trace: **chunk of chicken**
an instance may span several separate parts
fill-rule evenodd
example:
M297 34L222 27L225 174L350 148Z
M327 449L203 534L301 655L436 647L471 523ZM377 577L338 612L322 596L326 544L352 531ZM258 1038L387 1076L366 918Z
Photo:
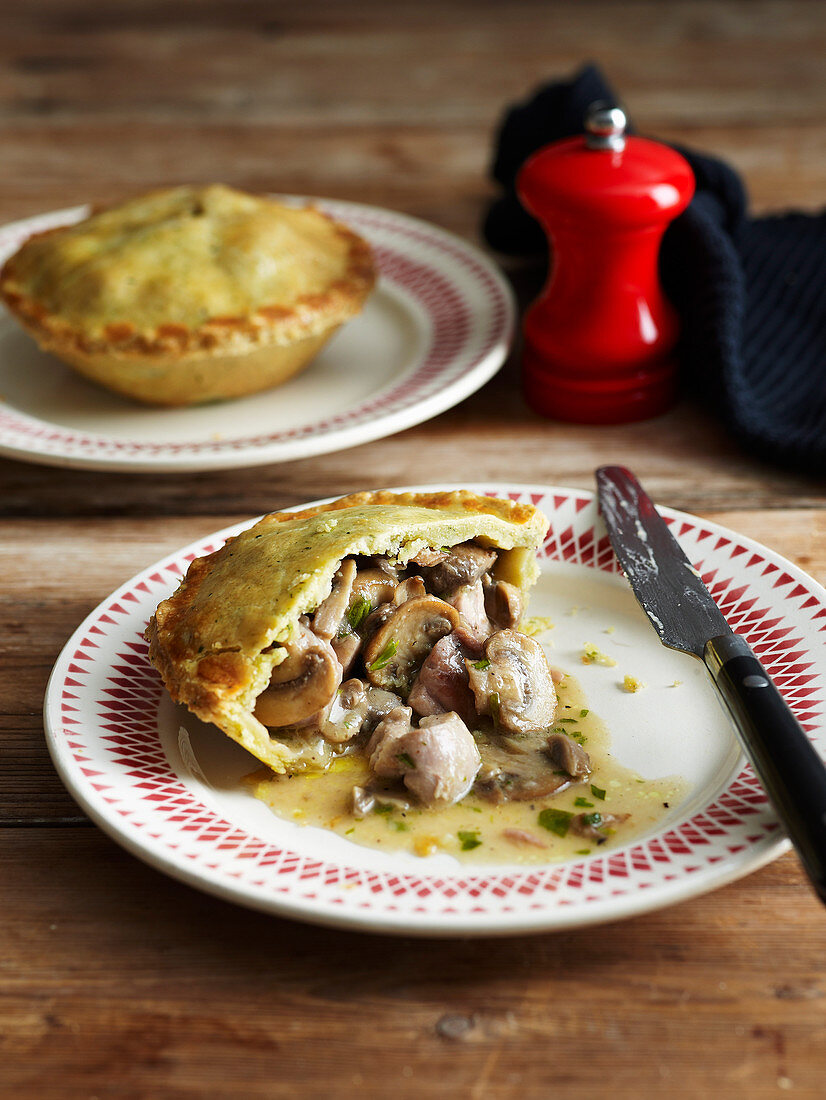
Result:
M425 806L448 805L459 801L470 791L481 763L479 751L471 733L456 713L449 713L422 718L418 729L413 729L399 737L394 744L395 755L405 768L403 776L405 785Z
M475 696L477 713L491 716L496 727L514 732L526 732L546 728L552 723L557 702L553 679L543 649L534 639L510 629L493 633L485 645L485 661L466 661L470 686Z
M547 739L545 751L555 767L575 779L585 779L591 774L590 758L584 748L567 735L560 733L552 733Z
M627 813L619 814L596 812L575 815L571 820L570 827L571 832L588 840L594 840L599 844L604 843L617 826L621 824L631 816Z
M544 849L548 847L546 843L530 831L519 828L507 828L502 831L503 837L511 843L519 847L530 847Z
M481 646L494 630L486 612L485 597L481 580L477 580L475 583L461 586L444 598L462 615L467 625L466 640Z
M462 642L455 631L438 641L424 661L408 697L408 703L421 717L455 711L466 723L472 722L475 716L474 696L469 686L465 659L481 656L481 650L474 651Z
M491 569L497 558L496 552L484 549L471 541L452 547L443 560L434 566L421 568L428 590L438 595L448 593L463 585L472 585Z
M400 758L404 750L398 746L406 735L411 732L412 709L408 707L397 706L378 723L367 746L367 754L371 771L376 775L382 777L396 777L404 774L405 766Z
M425 548L409 559L408 564L429 567L437 565L446 560L448 556L448 551L440 549L430 548Z

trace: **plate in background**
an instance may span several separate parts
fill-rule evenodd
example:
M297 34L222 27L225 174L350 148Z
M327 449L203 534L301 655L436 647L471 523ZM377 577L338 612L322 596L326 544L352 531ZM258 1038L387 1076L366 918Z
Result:
M513 338L515 309L510 286L484 253L444 230L399 213L354 203L290 197L290 201L312 201L366 238L373 248L380 277L361 314L343 326L305 371L275 389L233 400L184 409L162 409L141 405L90 383L52 355L42 352L0 305L0 454L47 465L141 472L220 469L268 464L336 451L398 432L435 416L475 392L495 374L507 356ZM0 264L32 233L77 221L89 213L85 207L43 215L0 227Z
M618 569L591 493L562 488L483 484L475 489L534 503L552 522L540 555L541 576L531 596L530 614L551 617L556 626L540 637L554 665L577 676L589 705L609 726L615 759L646 777L681 774L686 794L653 829L617 848L555 864L462 865L446 854L423 858L359 847L332 833L279 819L237 782L258 764L236 744L171 703L148 660L143 631L158 602L171 593L194 556L210 552L247 523L217 533L144 570L101 603L67 643L52 672L44 708L47 739L53 760L70 793L100 826L131 852L172 876L230 900L282 916L373 931L423 935L490 935L553 930L604 922L653 910L719 887L762 866L789 846L754 774L740 753L737 740L700 661L661 646ZM814 743L824 752L822 718L826 696L826 591L794 565L752 540L687 514L661 509L732 626L748 639ZM583 644L596 642L617 666L581 665ZM619 689L625 673L644 681L644 689L631 695Z

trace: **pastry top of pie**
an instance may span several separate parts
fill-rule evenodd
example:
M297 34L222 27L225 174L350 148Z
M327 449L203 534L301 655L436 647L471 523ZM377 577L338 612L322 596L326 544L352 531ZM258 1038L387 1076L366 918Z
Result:
M194 560L175 594L160 604L147 629L151 657L172 697L240 742L261 759L275 765L278 751L266 729L253 715L257 697L266 689L275 668L288 657L309 616L331 595L341 562L347 558L391 561L403 572L410 561L428 550L440 552L471 542L480 550L496 549L492 577L525 592L537 577L536 552L547 528L547 519L530 505L476 495L465 491L396 494L385 492L361 493L303 511L270 514L207 557Z
M357 312L374 282L370 247L353 232L313 207L299 208L218 185L157 191L96 214L79 223L34 235L7 261L0 275L0 294L27 327L70 341L90 351L105 347L142 354L215 348L234 343L288 343L340 323Z

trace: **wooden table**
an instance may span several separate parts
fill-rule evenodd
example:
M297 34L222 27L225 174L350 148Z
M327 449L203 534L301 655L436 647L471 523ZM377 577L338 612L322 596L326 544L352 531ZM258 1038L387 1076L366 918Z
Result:
M762 541L826 582L826 496L823 485L740 453L708 411L687 401L656 421L610 429L542 422L525 408L512 364L458 409L391 438L340 453L256 470L157 476L82 472L0 461L0 651L0 791L0 1094L12 1097L522 1097L673 1094L696 1097L826 1095L826 975L823 915L792 854L734 885L673 908L602 928L500 940L430 941L327 931L243 910L171 881L127 854L89 823L58 782L44 747L40 710L49 669L73 628L118 583L170 550L237 519L325 495L390 484L495 478L591 487L594 466L612 460L633 466L658 501L714 519ZM818 206L826 192L824 8L808 2L463 3L429 0L413 4L236 1L13 0L0 17L2 145L0 216L4 220L88 201L110 201L154 185L193 180L355 199L404 210L474 240L491 188L485 178L492 133L503 106L590 57L600 61L645 131L722 154L744 174L756 209Z

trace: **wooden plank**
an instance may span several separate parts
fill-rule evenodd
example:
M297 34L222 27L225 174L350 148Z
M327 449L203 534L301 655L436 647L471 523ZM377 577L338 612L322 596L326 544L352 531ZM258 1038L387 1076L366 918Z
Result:
M255 515L291 504L362 489L414 484L466 484L489 480L515 483L556 484L593 490L595 466L608 461L631 466L660 502L691 511L789 507L821 508L826 502L822 480L755 461L737 448L711 416L687 402L664 416L637 424L589 427L542 420L526 409L512 366L483 391L458 407L427 423L379 441L331 454L245 471L232 470L189 474L138 474L127 478L91 471L63 471L0 459L0 517L99 515L118 516L220 514L231 511Z
M317 929L234 907L168 879L127 855L96 830L0 831L0 874L5 887L0 929L3 995L0 1004L4 1094L50 1098L83 1096L176 1097L205 1096L525 1097L601 1095L635 1097L662 1091L692 1097L776 1094L786 1089L815 1098L826 1071L826 992L821 953L822 908L804 885L792 856L714 894L603 929L484 941L422 941Z
M3 44L9 90L5 114L129 116L151 114L177 122L203 117L315 124L320 112L344 126L354 121L409 123L419 118L485 123L513 98L521 98L540 81L569 73L586 59L598 57L620 89L650 122L677 121L687 116L741 124L758 116L762 124L784 119L820 121L825 93L817 60L826 40L826 31L816 5L800 0L697 5L689 0L655 6L645 0L624 2L620 19L611 1L557 3L550 11L544 2L510 2L505 13L469 2L398 4L389 20L382 0L357 5L306 2L299 17L276 11L264 0L233 5L219 2L168 5L159 0L105 7L42 2L21 8ZM773 88L755 104L753 89ZM95 94L103 84L111 91L105 98Z

